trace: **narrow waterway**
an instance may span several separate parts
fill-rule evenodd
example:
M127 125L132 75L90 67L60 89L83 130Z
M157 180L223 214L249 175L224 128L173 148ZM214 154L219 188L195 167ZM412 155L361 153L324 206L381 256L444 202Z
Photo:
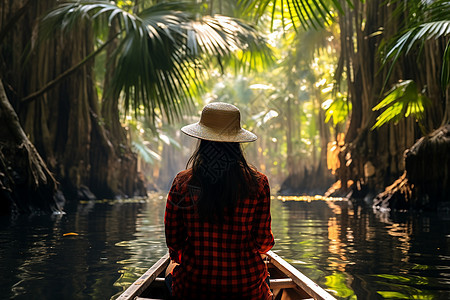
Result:
M327 289L339 299L450 299L450 213L375 213L369 205L351 203L337 199L320 199L296 197L285 199L273 197L272 202L273 230L276 240L274 250L306 275ZM165 198L161 195L153 194L147 199L135 199L124 201L98 201L84 202L66 210L66 214L49 216L22 216L15 219L0 218L0 283L1 299L113 299L166 252L163 223Z

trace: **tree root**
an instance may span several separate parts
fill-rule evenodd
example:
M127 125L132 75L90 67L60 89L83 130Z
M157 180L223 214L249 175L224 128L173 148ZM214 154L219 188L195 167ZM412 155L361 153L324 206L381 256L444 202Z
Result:
M435 210L443 206L448 206L450 193L450 180L449 176L450 168L450 123L436 130L428 136L423 137L419 140L409 149L405 151L405 171L401 177L388 187L374 199L374 207L381 209L385 209L404 210L408 209L427 210Z
M17 115L8 100L2 83L0 80L0 129L0 137L2 141L0 145L0 214L23 213L29 213L37 210L47 212L52 212L61 210L56 200L57 192L57 182L33 145L28 139L23 131L18 119Z
M376 196L372 206L380 210L407 210L410 206L411 201L414 196L414 191L413 187L409 182L405 171L402 176L398 179L391 185L387 187L384 191Z

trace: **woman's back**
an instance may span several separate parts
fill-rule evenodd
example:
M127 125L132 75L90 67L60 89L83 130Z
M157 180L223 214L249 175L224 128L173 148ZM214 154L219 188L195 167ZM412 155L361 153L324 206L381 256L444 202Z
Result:
M257 187L256 192L238 202L233 212L225 214L220 222L208 221L200 217L196 205L200 195L199 187L190 184L192 177L192 168L178 174L174 181L171 191L168 198L165 220L166 226L166 239L171 253L171 257L181 265L174 270L173 293L181 298L194 297L201 299L206 298L210 299L213 293L215 298L238 299L267 299L266 295L270 295L265 279L268 275L260 255L270 249L274 242L270 228L270 191L266 175L258 172L256 177L257 181Z

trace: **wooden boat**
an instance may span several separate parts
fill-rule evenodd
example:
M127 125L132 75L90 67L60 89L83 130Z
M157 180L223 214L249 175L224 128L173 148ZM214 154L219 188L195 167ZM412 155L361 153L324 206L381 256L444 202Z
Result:
M273 292L275 300L314 299L336 300L334 297L279 256L272 251L268 251L266 261L269 269L270 277L270 287ZM158 299L169 299L169 292L165 284L164 277L166 268L169 263L169 256L167 253L120 295L116 300L135 300Z

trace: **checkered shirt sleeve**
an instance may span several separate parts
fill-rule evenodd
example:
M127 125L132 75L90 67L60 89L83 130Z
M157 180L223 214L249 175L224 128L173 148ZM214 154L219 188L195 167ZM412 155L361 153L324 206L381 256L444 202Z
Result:
M165 229L166 240L169 250L169 254L171 259L177 263L181 263L183 245L187 244L186 243L187 236L185 228L183 224L182 207L181 207L183 199L182 195L178 191L178 186L179 180L178 175L174 180L171 188L168 195L166 206L165 219L164 217Z
M274 244L274 240L271 228L270 200L270 189L267 177L263 175L260 186L259 196L255 212L252 230L252 236L255 242L255 250L260 253L265 253L272 248Z

